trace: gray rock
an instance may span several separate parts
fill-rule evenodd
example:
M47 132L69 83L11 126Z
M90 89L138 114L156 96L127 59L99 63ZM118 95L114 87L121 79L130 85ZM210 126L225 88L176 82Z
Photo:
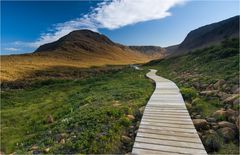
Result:
M195 127L198 131L203 130L209 129L208 122L204 119L193 119L193 123Z
M221 135L223 137L226 142L228 142L234 140L236 135L235 131L228 127L223 127L225 128L221 128L216 131L220 134L218 135Z

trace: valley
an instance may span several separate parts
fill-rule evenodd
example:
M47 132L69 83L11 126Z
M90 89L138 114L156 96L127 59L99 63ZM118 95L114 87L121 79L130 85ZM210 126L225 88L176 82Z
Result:
M239 62L239 15L226 20L204 26L190 32L182 43L165 48L158 46L128 46L113 42L105 35L89 30L76 30L54 42L42 45L32 53L15 55L5 55L1 57L1 154L74 154L78 153L85 154L120 154L131 153L135 139L145 107L155 88L154 82L146 77L150 69L156 69L158 75L174 81L180 89L189 113L206 151L210 154L239 154ZM139 69L134 68L133 64L139 67Z

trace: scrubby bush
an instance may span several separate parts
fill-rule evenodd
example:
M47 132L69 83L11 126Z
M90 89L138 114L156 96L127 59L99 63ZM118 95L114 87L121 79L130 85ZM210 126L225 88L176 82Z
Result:
M204 146L208 153L213 152L215 152L219 150L221 146L221 138L217 135L219 134L214 133L216 134L210 134L206 135L206 136L203 141Z
M191 88L183 88L180 90L183 96L184 100L188 101L192 101L195 97L196 99L197 94L196 90L195 90Z

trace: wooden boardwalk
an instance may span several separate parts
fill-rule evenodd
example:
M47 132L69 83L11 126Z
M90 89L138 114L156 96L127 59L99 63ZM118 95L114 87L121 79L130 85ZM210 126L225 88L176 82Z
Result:
M147 75L150 79L154 80L156 84L156 88L146 106L135 141L132 152L134 154L142 154L146 155L155 154L163 155L172 154L195 154L193 155L202 154L207 154L201 141L194 126L187 110L183 99L178 87L171 81L156 75L157 70L151 70Z

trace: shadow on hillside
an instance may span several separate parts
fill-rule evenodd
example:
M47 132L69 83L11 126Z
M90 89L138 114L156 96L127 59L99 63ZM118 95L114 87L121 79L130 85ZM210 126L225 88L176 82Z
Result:
M1 81L1 86L2 90L11 89L20 89L28 87L37 82L49 81L47 83L54 80L74 80L83 79L89 77L93 77L97 75L116 72L127 66L121 66L105 65L107 66L103 66L97 67L99 66L95 66L88 68L84 68L68 66L55 66L40 70L36 70L26 73L27 76L21 79L18 79L14 81Z

